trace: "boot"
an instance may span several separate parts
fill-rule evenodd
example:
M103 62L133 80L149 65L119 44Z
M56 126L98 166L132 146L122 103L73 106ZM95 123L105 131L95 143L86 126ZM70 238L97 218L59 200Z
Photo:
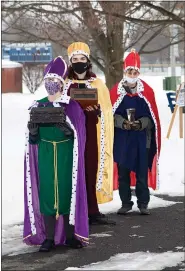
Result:
M39 250L39 252L47 252L51 251L52 247L53 249L55 245L54 243L55 227L55 225L56 221L55 216L48 216L45 215L43 216L44 220L45 230L46 238L42 244Z
M132 210L132 206L130 205L126 206L122 206L118 211L117 214L121 215L125 215L130 211Z
M68 239L66 239L65 245L71 248L76 249L82 248L83 246L81 242L73 236L74 237L72 237Z
M111 220L105 215L101 213L96 213L98 214L89 215L89 225L115 225L116 223L115 221Z
M65 245L71 248L75 249L82 248L83 246L81 242L77 239L75 238L74 233L74 226L69 224L69 215L64 215L63 217L64 221L64 225L66 236L66 240Z
M45 239L41 246L39 250L39 252L49 252L53 249L55 245L54 244L54 240L46 239Z
M138 209L140 210L140 214L143 215L150 215L150 213L149 209L145 206L146 207L142 206Z

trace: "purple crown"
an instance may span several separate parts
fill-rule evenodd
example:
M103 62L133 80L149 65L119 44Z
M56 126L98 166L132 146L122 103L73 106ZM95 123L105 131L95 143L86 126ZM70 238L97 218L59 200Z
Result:
M67 64L64 59L60 56L58 56L49 63L45 69L44 74L44 79L50 77L57 78L61 80L65 80L68 74L68 68Z

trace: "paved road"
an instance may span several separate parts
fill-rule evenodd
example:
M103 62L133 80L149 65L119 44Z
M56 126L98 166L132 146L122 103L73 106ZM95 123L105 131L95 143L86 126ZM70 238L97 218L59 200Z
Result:
M110 236L98 238L97 236L91 236L90 244L87 248L79 250L72 250L61 247L57 248L55 251L48 254L34 253L8 257L9 256L2 256L2 270L63 270L68 267L79 267L94 262L107 260L112 256L118 253L131 253L141 251L157 252L157 253L169 251L177 251L176 247L184 247L184 216L185 208L184 203L178 203L170 207L153 209L151 216L142 216L135 212L131 213L126 216L119 216L115 214L111 214L111 218L116 220L117 224L116 226L93 226L90 230L90 234L105 233L110 235ZM166 196L159 196L164 199L179 202L184 202L184 198L180 197L170 198ZM185 267L181 265L176 267L163 269L166 271L169 270L181 270ZM131 228L138 225L141 227ZM144 236L143 238L138 238L138 236ZM134 233L137 236L133 237Z

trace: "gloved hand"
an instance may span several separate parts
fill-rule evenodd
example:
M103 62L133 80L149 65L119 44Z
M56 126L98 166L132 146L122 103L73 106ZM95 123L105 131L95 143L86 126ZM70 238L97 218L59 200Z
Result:
M132 122L131 127L131 129L137 131L141 129L142 127L141 121L137 120L137 121Z
M57 123L55 126L59 128L62 132L64 132L65 135L72 138L73 136L74 138L74 132L72 128L70 126L68 122L64 122L66 123Z
M98 117L101 117L101 109L99 104L96 106L94 106L95 110L96 113Z
M127 130L131 130L132 129L131 124L133 124L129 121L125 119L124 119L123 123L122 127L123 125L123 129Z
M30 134L34 136L38 134L39 130L39 128L38 124L30 122L29 121L27 126L30 133Z

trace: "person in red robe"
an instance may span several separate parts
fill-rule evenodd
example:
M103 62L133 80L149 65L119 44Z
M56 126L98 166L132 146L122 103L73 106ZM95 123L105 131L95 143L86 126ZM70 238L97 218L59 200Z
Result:
M158 164L161 146L161 129L158 111L153 90L148 84L139 78L140 70L140 56L133 48L124 60L124 78L110 90L110 95L113 108L114 118L114 172L114 187L118 180L118 184L119 193L122 203L122 207L118 210L118 214L126 214L132 209L133 203L131 200L131 187L135 186L137 200L137 204L141 214L150 214L148 207L150 196L149 187L154 190L159 188ZM129 119L129 115L132 110L133 119Z

